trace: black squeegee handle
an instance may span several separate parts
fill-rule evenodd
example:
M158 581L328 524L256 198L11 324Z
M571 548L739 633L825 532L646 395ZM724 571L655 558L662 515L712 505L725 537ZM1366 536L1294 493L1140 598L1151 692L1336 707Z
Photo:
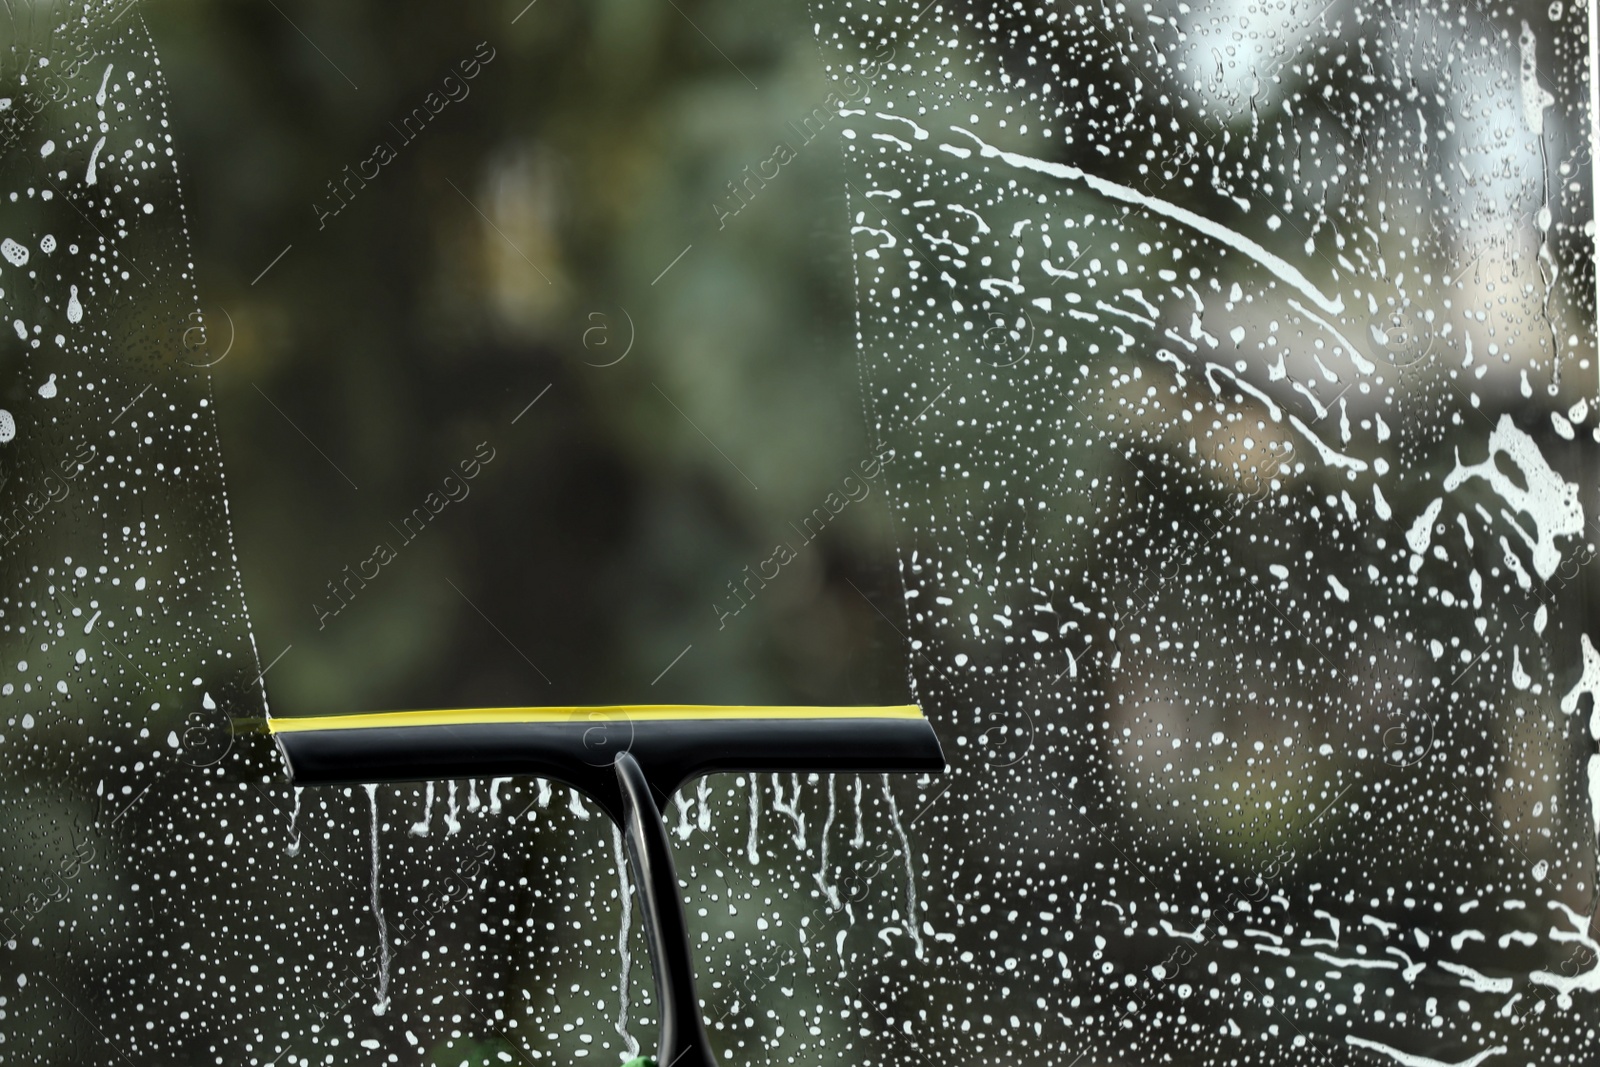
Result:
M475 778L535 776L561 782L591 797L620 825L623 804L613 766L619 752L633 756L654 792L667 797L695 778L718 772L867 773L941 773L946 766L935 732L925 718L861 717L829 720L797 718L755 719L522 722L317 729L276 733L276 740L296 785L395 783Z
M686 916L662 811L640 765L628 751L617 755L613 767L622 799L623 815L621 823L641 908L645 936L653 967L660 1021L657 1062L660 1067L716 1067L716 1059L703 1023L696 987Z
M278 732L276 738L293 780L298 785L380 783L529 775L552 779L574 787L594 800L622 830L639 897L660 1011L658 1067L717 1067L697 997L687 921L662 809L669 798L689 780L715 772L941 773L946 766L935 732L924 717L866 716L843 718L587 719L303 729Z

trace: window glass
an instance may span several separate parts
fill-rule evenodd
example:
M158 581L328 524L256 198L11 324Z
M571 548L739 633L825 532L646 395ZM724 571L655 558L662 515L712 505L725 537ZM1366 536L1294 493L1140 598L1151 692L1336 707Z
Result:
M951 766L942 776L721 774L690 785L667 806L709 1034L725 1064L892 1062L1586 1064L1597 1037L1596 834L1600 816L1600 654L1594 617L1597 395L1589 12L1567 5L1246 3L1149 5L638 2L476 4L453 10L279 3L14 5L0 13L0 575L2 1049L16 1063L616 1063L656 1048L655 994L619 835L590 800L534 779L294 789L263 717L419 707L636 702L923 705Z

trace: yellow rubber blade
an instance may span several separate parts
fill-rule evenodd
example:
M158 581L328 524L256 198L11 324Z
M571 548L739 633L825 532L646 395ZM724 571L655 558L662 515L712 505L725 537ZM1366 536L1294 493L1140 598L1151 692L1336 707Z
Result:
M272 734L305 731L516 723L754 719L801 719L924 718L919 705L909 705L866 707L808 706L644 705L515 707L397 711L301 717L269 717L266 724Z

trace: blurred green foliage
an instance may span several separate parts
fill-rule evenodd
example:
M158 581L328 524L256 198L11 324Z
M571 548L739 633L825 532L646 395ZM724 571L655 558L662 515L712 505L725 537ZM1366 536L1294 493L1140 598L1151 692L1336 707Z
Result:
M214 353L233 345L215 369L236 537L264 664L292 646L267 676L275 713L495 703L714 702L899 702L905 698L903 619L881 491L852 507L720 629L716 605L822 501L873 450L862 418L852 339L849 263L837 129L824 129L737 216L718 221L731 179L766 159L828 92L802 6L716 2L685 7L606 1L529 6L469 4L442 19L434 6L158 3L146 12L167 73L203 307ZM393 530L483 441L496 460L410 544ZM342 584L386 540L398 554L371 583ZM441 86L454 96L422 130L397 128ZM443 83L475 54L492 56L463 87ZM396 156L380 168L363 164L385 140Z

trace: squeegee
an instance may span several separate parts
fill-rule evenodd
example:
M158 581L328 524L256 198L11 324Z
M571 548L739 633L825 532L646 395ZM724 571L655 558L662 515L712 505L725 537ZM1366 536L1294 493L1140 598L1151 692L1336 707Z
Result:
M467 778L532 776L559 781L589 796L623 831L642 913L660 1013L657 1067L716 1067L699 1006L683 901L662 812L670 798L683 784L714 772L942 772L946 766L935 733L918 706L866 707L649 706L510 708L392 712L267 720L297 785L392 783Z

